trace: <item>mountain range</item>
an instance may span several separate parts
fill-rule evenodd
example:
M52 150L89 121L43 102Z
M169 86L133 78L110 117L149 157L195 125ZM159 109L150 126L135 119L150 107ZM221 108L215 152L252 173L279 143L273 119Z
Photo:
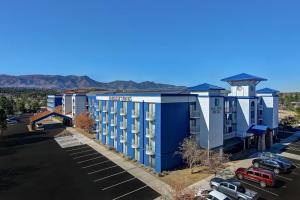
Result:
M66 76L56 75L22 75L18 76L8 75L0 75L0 87L5 87L28 88L34 88L57 89L66 89L89 88L93 88L109 90L171 90L182 89L186 87L181 86L177 86L168 84L156 83L151 81L147 81L138 83L133 81L123 81L103 82L99 82L94 80L87 76L80 76L70 75Z

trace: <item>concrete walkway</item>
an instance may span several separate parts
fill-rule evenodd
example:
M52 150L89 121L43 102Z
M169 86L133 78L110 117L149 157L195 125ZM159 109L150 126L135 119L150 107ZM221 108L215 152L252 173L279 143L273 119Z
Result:
M130 161L126 161L121 155L114 152L99 144L93 140L85 136L80 133L75 129L68 126L67 131L73 134L81 143L89 145L91 147L100 153L105 156L113 162L118 165L132 175L143 182L166 198L171 199L171 196L172 188L167 184L155 176L147 172L143 169Z

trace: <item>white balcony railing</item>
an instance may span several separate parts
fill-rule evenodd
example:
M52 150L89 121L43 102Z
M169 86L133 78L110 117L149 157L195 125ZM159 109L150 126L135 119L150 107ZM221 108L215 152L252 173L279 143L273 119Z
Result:
M146 128L146 133L145 137L148 138L153 138L155 133L154 129L152 128Z
M120 108L120 115L122 116L126 115L126 109L122 108Z
M139 112L136 110L132 110L132 116L131 114L132 118L138 118L139 116Z
M103 112L108 112L107 106L103 106L102 111Z
M191 125L190 128L190 133L193 134L199 134L200 132L200 125Z
M200 111L198 110L190 110L190 118L200 118Z
M150 146L147 144L146 147L146 155L154 155L155 154L155 150L154 147Z
M103 128L103 135L107 135L108 134L108 130L105 128Z
M132 133L138 133L139 131L139 126L138 126L134 124L133 123L131 127Z
M112 119L111 120L110 126L111 125L112 126L116 126L116 120Z
M154 121L155 119L155 114L151 112L146 112L146 120L149 121Z
M131 147L135 149L140 147L139 146L139 145L137 140L133 139L132 140Z
M107 118L103 118L102 123L104 124L108 124L108 119Z
M111 139L115 139L116 137L116 133L113 131L111 131L110 136Z
M126 137L122 135L120 137L120 143L126 143Z
M122 121L121 123L120 121L120 129L126 129L127 127L126 121Z
M117 113L116 112L116 108L115 107L111 107L110 113L113 114Z

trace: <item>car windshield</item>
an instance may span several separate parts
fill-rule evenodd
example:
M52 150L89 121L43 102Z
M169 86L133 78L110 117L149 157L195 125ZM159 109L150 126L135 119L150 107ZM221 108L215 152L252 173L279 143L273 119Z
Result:
M245 193L245 188L241 186L240 185L237 189L237 191L241 193Z

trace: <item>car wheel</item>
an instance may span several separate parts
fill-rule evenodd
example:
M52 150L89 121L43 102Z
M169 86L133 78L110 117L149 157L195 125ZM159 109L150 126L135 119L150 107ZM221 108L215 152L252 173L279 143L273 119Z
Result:
M217 190L217 187L214 185L213 185L210 187L214 190Z
M262 181L260 183L261 188L262 187L266 187L266 183Z
M259 163L255 162L254 165L254 167L259 168Z
M239 174L237 175L238 179L242 180L244 178L242 174Z
M274 172L275 174L279 174L280 172L280 170L276 168L275 167Z

